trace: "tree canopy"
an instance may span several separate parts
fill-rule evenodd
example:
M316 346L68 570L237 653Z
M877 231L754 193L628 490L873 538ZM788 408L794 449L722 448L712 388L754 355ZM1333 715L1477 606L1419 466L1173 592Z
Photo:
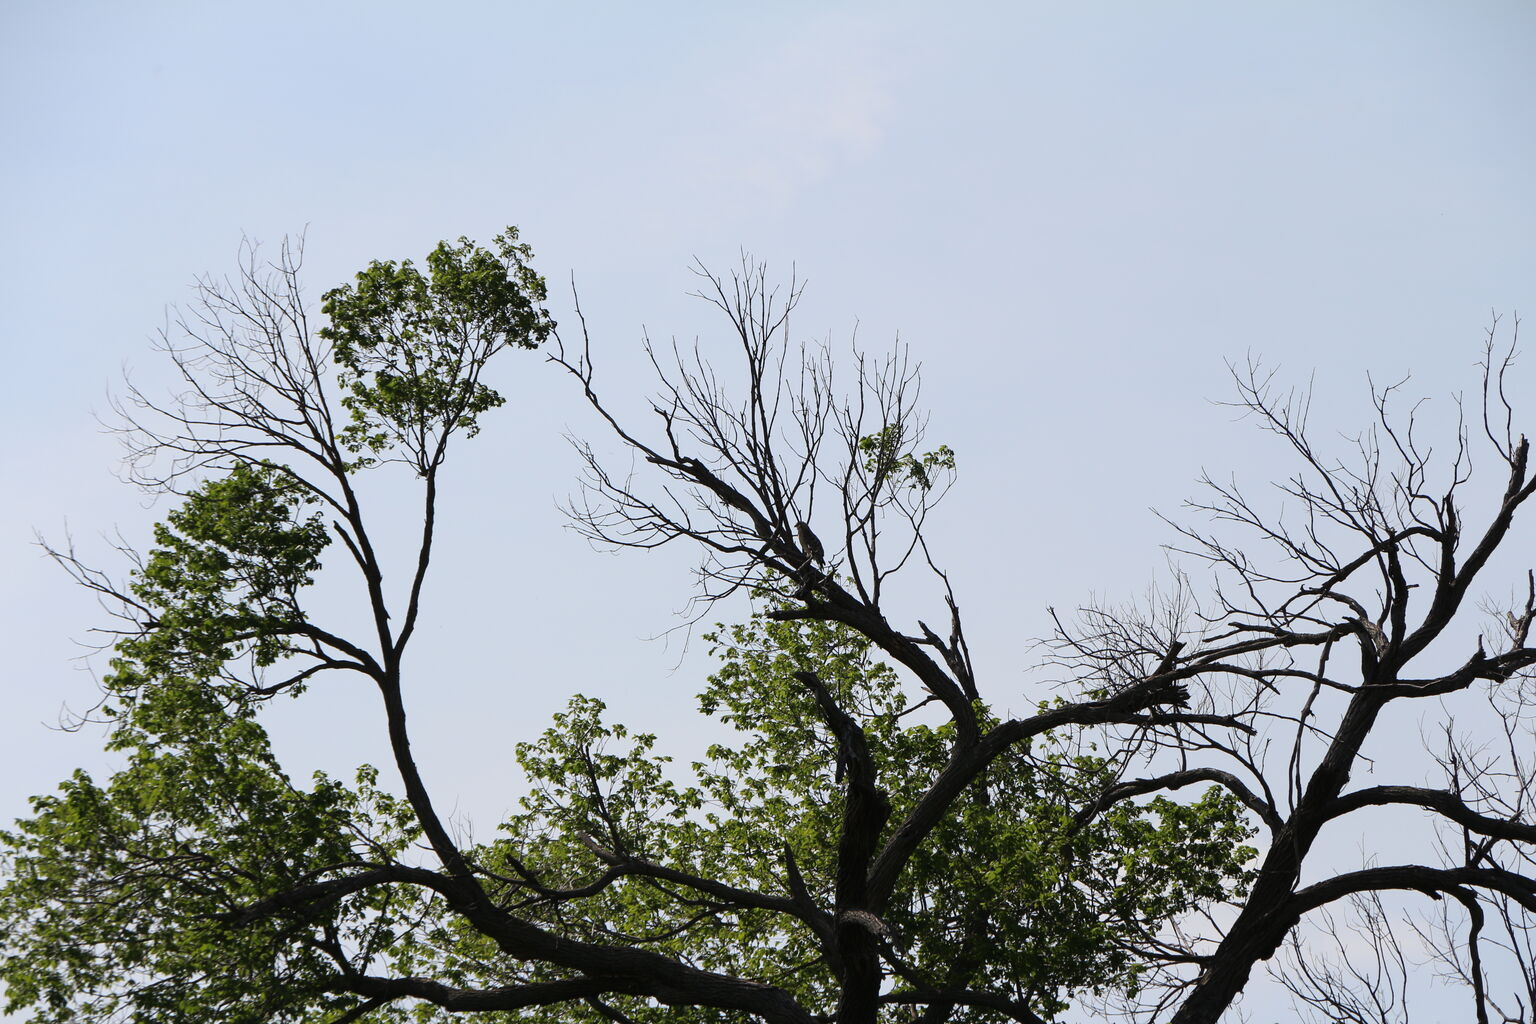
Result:
M1344 462L1310 440L1304 403L1239 367L1239 405L1291 449L1299 470L1279 486L1301 516L1277 518L1235 486L1208 482L1210 527L1179 526L1185 556L1210 573L1203 591L1188 571L1148 609L1087 608L1046 642L1064 685L1029 697L1030 715L999 713L1020 695L977 677L956 595L927 518L955 481L957 453L926 441L916 370L902 353L850 356L847 389L828 348L799 346L787 331L797 289L774 290L759 267L702 279L739 370L716 370L717 351L651 351L660 384L651 425L626 422L597 389L590 343L561 340L528 248L510 228L487 249L461 238L414 263L376 262L324 297L313 332L295 248L266 265L249 249L237 280L201 282L197 305L163 346L186 387L169 403L130 389L123 404L135 478L178 499L123 584L62 548L53 556L121 615L101 708L125 767L100 782L79 771L4 835L0 968L10 1007L40 1021L424 1022L473 1015L527 1021L1038 1022L1112 1011L1183 1023L1220 1018L1267 960L1301 1006L1332 1020L1399 1020L1407 971L1362 971L1346 910L1365 923L1375 964L1405 964L1394 894L1429 896L1444 913L1414 933L1467 988L1476 1019L1526 1020L1536 1006L1536 829L1531 748L1536 581L1446 670L1472 588L1513 534L1516 514L1536 489L1504 385L1513 361L1491 331L1485 352L1480 443L1506 474L1498 493L1464 498L1474 434L1463 427L1438 462L1375 390L1377 426ZM404 654L423 616L447 451L491 424L503 398L484 378L489 360L555 341L547 356L644 469L621 474L581 444L587 491L568 511L580 531L617 547L695 546L703 610L750 608L704 636L717 663L697 707L729 728L727 739L678 759L583 695L516 753L525 775L494 840L464 843L449 830L411 752ZM394 763L347 778L293 779L274 755L262 709L337 672L363 676L378 693ZM1384 708L1429 697L1443 709L1442 780L1350 788L1350 777ZM1431 814L1451 841L1350 872L1308 857L1325 825L1383 806ZM401 590L386 587L375 517L357 483L398 463L420 495L420 528ZM304 601L319 574L351 581L364 635L334 629ZM897 573L929 583L942 629L897 615L886 595ZM1501 728L1502 748L1457 731L1455 714Z

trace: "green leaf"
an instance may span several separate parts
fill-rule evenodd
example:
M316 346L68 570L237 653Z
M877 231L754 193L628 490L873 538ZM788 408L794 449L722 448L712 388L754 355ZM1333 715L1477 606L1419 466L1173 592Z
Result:
M479 430L479 415L504 403L504 397L481 379L487 360L506 347L534 348L548 337L555 325L541 304L547 296L544 281L527 265L533 254L513 227L495 238L492 252L462 237L453 245L443 241L427 257L425 274L410 261L373 261L354 281L325 293L322 309L331 322L319 334L331 343L352 422L343 432L343 440L364 466L393 452L424 475L441 460L447 438L458 431L473 437Z

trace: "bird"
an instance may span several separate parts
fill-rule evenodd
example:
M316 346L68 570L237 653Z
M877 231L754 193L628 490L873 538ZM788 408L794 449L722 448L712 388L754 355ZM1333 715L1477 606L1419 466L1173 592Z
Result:
M819 563L825 563L825 550L821 542L805 521L801 520L796 523L795 527L799 545L812 561Z

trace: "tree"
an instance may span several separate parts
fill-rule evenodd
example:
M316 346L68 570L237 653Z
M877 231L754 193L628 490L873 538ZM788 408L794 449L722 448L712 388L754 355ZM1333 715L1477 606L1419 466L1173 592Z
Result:
M707 638L725 663L701 696L702 709L732 725L742 739L712 746L687 789L667 780L666 759L649 756L652 739L601 723L601 704L579 698L539 745L523 745L520 759L538 786L506 828L511 837L476 858L508 879L507 901L520 894L581 938L646 944L735 977L776 976L802 1007L847 1004L847 972L827 950L872 937L894 981L875 997L887 1006L929 1008L935 1018L965 1007L1028 1021L1055 1015L1075 988L1136 988L1141 970L1127 951L1147 925L1222 897L1245 881L1246 835L1235 802L1216 790L1192 804L1123 805L1087 824L1073 814L1111 782L1108 761L1050 743L1032 756L1018 749L1002 759L915 855L880 914L837 907L858 880L846 877L849 847L879 838L855 831L864 800L893 821L909 817L948 758L953 728L902 723L910 709L895 671L870 657L870 641L838 623L774 618L776 608ZM605 997L599 1010L629 1019L677 1020L677 1010L649 1011L644 1000ZM594 854L607 870L586 886ZM483 984L516 968L499 963Z
M1509 385L1516 340L1500 346L1495 322L1483 351L1479 433L1505 474L1501 489L1467 500L1473 434L1458 418L1449 457L1436 458L1417 432L1417 405L1401 418L1388 407L1400 386L1371 389L1376 425L1356 438L1348 461L1324 454L1307 433L1308 395L1280 391L1257 363L1234 369L1239 408L1288 447L1300 468L1277 489L1292 505L1289 516L1269 511L1234 485L1205 480L1210 498L1189 504L1215 528L1179 527L1182 554L1208 570L1208 595L1181 570L1174 590L1145 609L1088 608L1055 636L1056 663L1077 683L1076 697L1030 718L984 723L957 602L924 537L926 514L942 491L933 474L954 468L947 448L921 453L922 422L912 410L916 379L899 356L874 369L858 358L856 398L839 400L825 350L786 357L785 325L798 293L778 297L751 268L729 282L706 275L706 294L731 320L746 366L746 396L733 403L695 351L654 359L662 384L655 443L608 417L619 436L671 480L662 496L607 472L588 451L589 482L598 500L574 511L594 538L639 548L684 538L702 546L705 599L722 597L766 570L788 605L771 616L839 623L866 637L944 707L954 732L946 768L867 862L861 907L879 914L890 896L889 880L1008 751L1045 731L1068 726L1108 728L1120 779L1080 810L1084 822L1121 802L1204 783L1220 786L1268 833L1251 888L1231 921L1168 918L1133 947L1146 978L1141 1010L1180 1023L1217 1020L1305 918L1338 903L1410 891L1467 909L1466 953L1443 918L1436 933L1442 962L1466 983L1479 1021L1492 1009L1515 1021L1536 1013L1532 971L1536 770L1531 754L1536 577L1525 571L1525 597L1493 610L1491 628L1466 637L1467 595L1509 539L1517 513L1536 491L1526 437L1515 432ZM1437 863L1376 864L1303 882L1303 868L1323 828L1380 807L1433 814L1443 837ZM1345 789L1385 708L1438 698L1445 744L1441 785L1395 784ZM944 638L920 619L905 630L892 624L883 606L886 581L917 563L937 577L951 624ZM790 527L813 508L818 484L832 491L841 532L841 576L819 572ZM588 351L560 359L601 412ZM1513 994L1495 999L1486 983L1484 954L1500 955ZM1329 1020L1349 994L1291 989ZM1495 729L1499 747L1458 730L1458 722ZM821 448L836 444L843 456L828 473ZM1502 938L1487 937L1487 907L1501 924ZM1469 653L1451 659L1445 651L1460 641Z
M446 829L411 755L402 658L420 618L445 453L501 401L481 373L500 351L558 339L527 249L510 230L491 249L443 243L426 265L377 263L324 298L327 326L311 334L293 251L265 269L250 251L236 283L203 281L199 308L165 344L188 389L169 406L129 392L137 479L182 497L125 585L56 550L78 580L119 604L125 620L104 687L125 769L103 786L79 773L4 839L11 856L0 916L0 964L13 1008L30 1007L37 1020L385 1021L486 1013L503 1020L1044 1021L1080 1003L1180 1021L1215 1021L1288 937L1298 958L1291 989L1316 1007L1382 1008L1389 980L1330 968L1301 927L1349 899L1373 915L1392 891L1451 898L1472 926L1465 952L1447 941L1455 916L1424 924L1480 1013L1530 1013L1492 938L1528 952L1534 909L1529 721L1534 591L1454 669L1411 668L1454 642L1471 583L1490 567L1534 485L1503 394L1510 366L1489 337L1483 430L1508 473L1480 529L1466 528L1467 431L1439 485L1426 449L1387 413L1392 389L1376 391L1379 432L1361 437L1354 467L1328 460L1307 439L1304 406L1274 393L1256 368L1239 376L1241 404L1297 453L1302 474L1282 487L1304 515L1293 528L1229 485L1213 485L1216 531L1184 528L1187 551L1213 570L1210 597L1187 577L1147 610L1090 609L1062 625L1052 650L1068 681L1024 718L996 714L971 663L958 599L928 537L928 515L953 482L955 453L925 443L916 372L903 355L852 358L852 386L840 391L829 350L793 345L787 326L799 290L773 291L760 267L704 280L703 295L724 313L743 369L739 396L701 350L651 351L661 385L650 432L617 416L600 393L588 343L549 356L648 471L619 475L583 444L588 489L570 513L590 538L629 548L692 543L700 553L699 615L744 592L757 608L748 622L706 634L721 662L700 700L734 732L684 771L583 697L519 755L532 786L496 841L465 846ZM340 671L369 678L384 704L399 796L365 767L351 786L323 777L304 789L282 772L260 723L261 704ZM1345 787L1385 707L1418 698L1479 695L1506 731L1506 751L1470 746L1447 717L1446 784ZM1428 811L1450 825L1458 862L1375 865L1337 873L1307 860L1323 826L1383 805ZM403 594L389 593L356 480L397 462L422 488L422 529ZM343 637L305 608L303 590L336 552L358 581L372 635ZM943 629L893 611L892 588L926 576L935 586Z

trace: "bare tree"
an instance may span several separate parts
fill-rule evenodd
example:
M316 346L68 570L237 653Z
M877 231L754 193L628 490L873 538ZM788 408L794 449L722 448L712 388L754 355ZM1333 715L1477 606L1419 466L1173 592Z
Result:
M1498 744L1467 738L1458 727L1488 722L1477 714L1479 690L1495 701L1526 705L1536 653L1529 640L1536 594L1526 574L1524 594L1495 618L1501 629L1473 631L1466 623L1473 590L1511 536L1516 514L1536 490L1529 469L1529 440L1515 434L1507 386L1515 346L1498 346L1491 330L1485 352L1479 447L1463 425L1439 458L1420 436L1416 407L1400 418L1389 408L1399 386L1373 388L1377 423L1355 441L1348 461L1327 456L1308 433L1308 396L1278 391L1254 363L1236 373L1240 408L1291 449L1299 472L1277 485L1287 514L1273 513L1234 483L1206 480L1208 498L1190 505L1214 523L1208 530L1181 526L1184 553L1211 567L1213 596L1172 627L1098 610L1059 637L1064 659L1111 683L1138 678L1161 647L1179 645L1168 670L1196 693L1192 706L1243 721L1250 731L1181 725L1153 729L1155 763L1180 762L1178 770L1121 785L1128 796L1179 783L1192 771L1219 779L1242 798L1270 833L1254 885L1238 917L1199 937L1198 974L1168 981L1167 1006L1174 1022L1214 1021L1243 990L1255 965L1274 956L1303 919L1350 900L1383 927L1382 892L1416 893L1465 911L1471 924L1464 955L1443 944L1446 962L1467 981L1478 1020L1495 1005L1479 962L1485 912L1497 908L1536 909L1536 882L1530 869L1536 824L1531 817L1531 722L1506 712ZM1441 785L1387 784L1350 788L1351 776L1367 759L1383 712L1404 703L1440 720L1448 740ZM1454 841L1442 859L1432 849L1378 851L1386 861L1343 872L1313 853L1319 837L1361 814L1391 807L1429 814ZM1342 974L1303 966L1285 975L1293 990L1344 1019L1389 1019L1394 991L1383 971L1367 984L1358 966ZM1467 495L1475 446L1490 454L1505 473L1498 492ZM1400 965L1402 953L1390 937L1367 955Z
M709 603L748 587L766 587L805 606L778 616L826 619L858 629L913 673L971 735L977 730L970 704L977 696L958 609L944 573L933 563L924 540L923 523L952 483L953 455L945 446L922 452L926 423L918 407L919 377L903 351L875 361L855 352L848 398L838 390L830 349L789 344L789 320L801 290L795 281L781 292L769 286L764 268L748 263L728 280L696 268L707 287L697 294L725 313L743 366L744 392L736 396L700 349L645 347L662 389L653 404L660 436L650 442L617 421L598 398L589 344L574 352L562 346L550 357L579 380L588 400L622 440L666 476L662 486L610 472L588 443L577 442L586 468L586 503L568 509L580 530L596 542L644 549L683 539L701 546L701 596ZM905 636L883 618L881 602L891 577L914 564L935 573L945 593L945 637L919 623L917 635ZM796 527L817 517L817 493L835 545L830 566L822 569L822 540Z

